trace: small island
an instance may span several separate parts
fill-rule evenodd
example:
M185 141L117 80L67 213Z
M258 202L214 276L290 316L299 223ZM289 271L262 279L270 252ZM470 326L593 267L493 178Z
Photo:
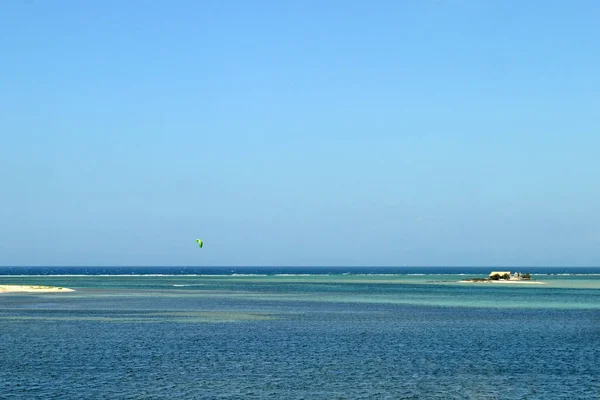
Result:
M0 284L0 293L16 293L20 292L35 293L60 292L73 292L73 289L67 288L50 286L36 285L4 285Z
M464 280L459 281L465 283L512 283L535 284L545 284L545 282L535 281L531 280L531 275L527 273L514 272L512 275L510 271L492 271L487 278L475 278Z

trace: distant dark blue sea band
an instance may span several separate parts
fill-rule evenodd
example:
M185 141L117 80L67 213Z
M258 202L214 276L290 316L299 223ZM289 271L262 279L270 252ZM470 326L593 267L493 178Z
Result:
M377 274L386 275L433 275L480 274L487 275L491 270L506 269L540 275L600 275L600 267L340 267L188 267L71 267L54 266L50 267L0 267L0 275L282 275L373 275Z

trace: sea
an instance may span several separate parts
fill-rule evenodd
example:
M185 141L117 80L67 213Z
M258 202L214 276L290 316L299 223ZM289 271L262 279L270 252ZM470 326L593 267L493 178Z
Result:
M0 284L47 285L75 289L64 293L0 293L0 399L433 399L600 399L600 268L353 267L0 267ZM468 283L460 281L487 277L492 270L530 273L535 284Z

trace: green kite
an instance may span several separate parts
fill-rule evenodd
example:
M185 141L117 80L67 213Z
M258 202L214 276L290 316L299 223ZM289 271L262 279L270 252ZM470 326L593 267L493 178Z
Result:
M203 247L203 241L199 239L196 239L196 243L200 246L198 247L201 248Z

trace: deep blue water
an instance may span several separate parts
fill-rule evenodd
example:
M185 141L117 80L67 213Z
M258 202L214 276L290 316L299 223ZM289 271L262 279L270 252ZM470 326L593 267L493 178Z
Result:
M600 274L600 267L461 267L259 267L162 267L158 266L148 267L69 267L53 266L51 267L0 267L0 275L123 275L131 274L136 275L153 274L176 275L221 275L244 274L309 274L313 275L334 274L457 274L463 273L472 274L482 274L486 275L493 270L516 270L533 274Z
M241 279L193 275L263 274L264 269L185 268L178 278L176 269L86 268L91 278L74 268L11 272L10 283L57 283L77 290L69 294L0 294L0 399L573 399L600 399L600 322L599 289L468 286L429 284L384 284L338 280L313 282L312 277L274 280L258 276ZM299 274L390 273L363 269L270 269L268 275L294 273ZM551 269L557 273L598 274L598 269ZM436 270L400 268L401 274L440 273ZM128 277L132 274L165 274L165 276ZM466 269L475 274L488 274L490 267L478 271ZM444 271L452 274L465 273L465 268ZM530 273L555 273L525 267ZM33 274L66 276L46 277Z

